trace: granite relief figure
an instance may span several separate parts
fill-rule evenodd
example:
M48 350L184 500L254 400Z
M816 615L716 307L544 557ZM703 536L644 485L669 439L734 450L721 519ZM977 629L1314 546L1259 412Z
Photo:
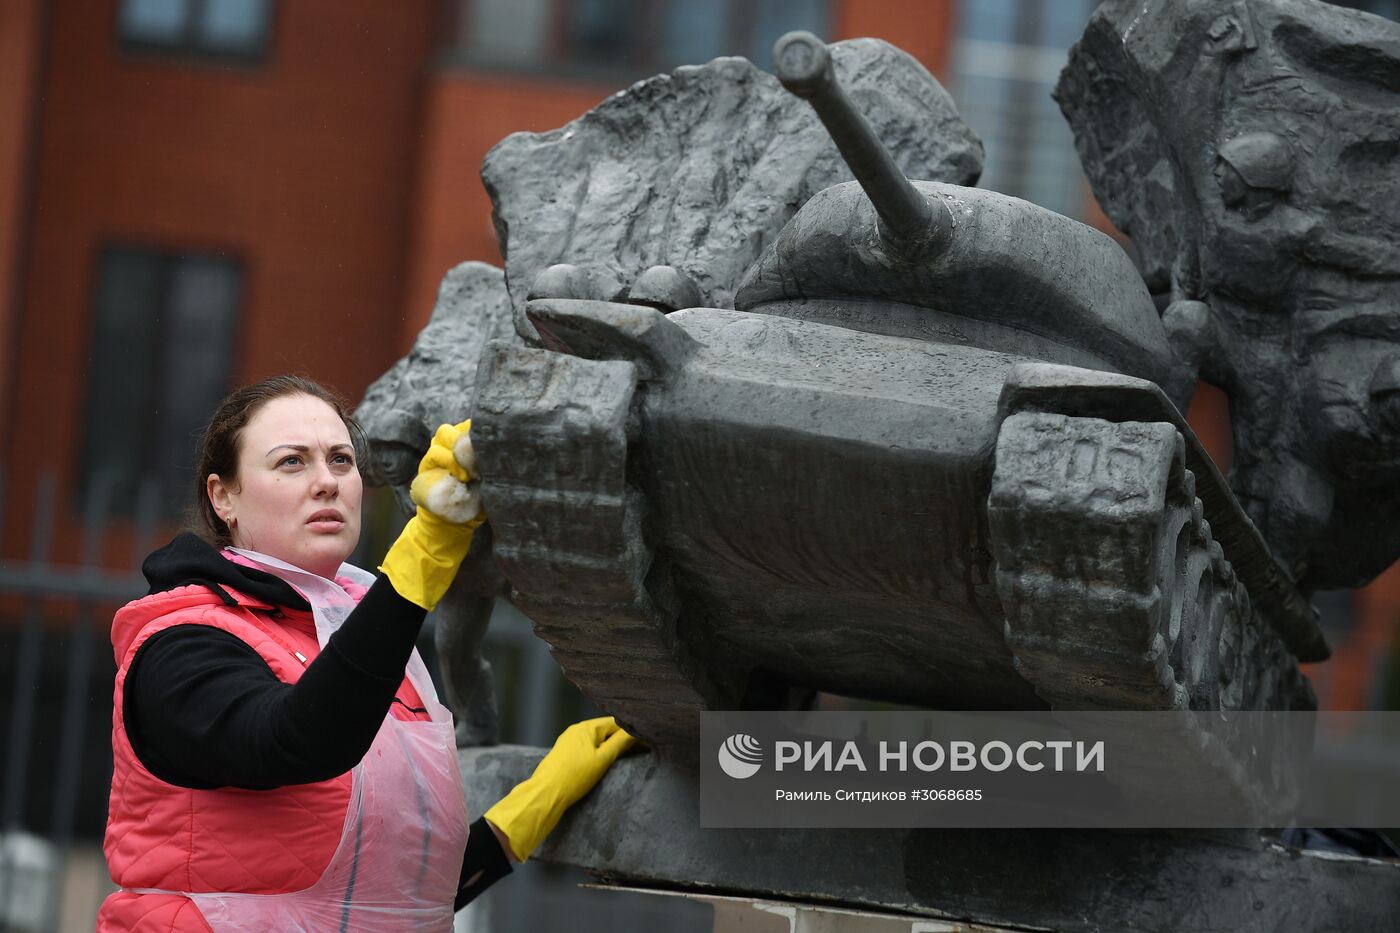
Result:
M1180 404L1197 376L1225 389L1231 400L1235 461L1231 485L1290 577L1306 591L1362 586L1400 557L1400 171L1400 25L1380 17L1307 0L1238 2L1106 3L1096 12L1060 79L1056 95L1071 125L1085 170L1106 213L1133 241L1148 286L1171 302L1163 317L1181 366L1176 379Z
M1250 833L1193 840L1063 832L1047 850L1030 850L1013 834L820 834L741 847L702 835L682 819L700 710L801 708L818 691L933 709L1307 710L1316 700L1298 665L1329 655L1308 594L1365 583L1400 556L1400 317L1394 309L1400 26L1312 0L1110 0L1095 13L1056 90L1097 198L1134 245L1134 260L1102 232L1024 201L976 187L982 148L936 80L899 50L871 39L827 45L804 33L785 36L774 52L778 80L735 58L639 81L559 131L509 136L484 162L505 269L469 263L448 274L432 321L411 353L369 390L362 408L382 482L402 483L434 423L471 411L491 532L471 557L483 568L438 625L462 746L495 741L488 676L478 650L492 599L506 595L526 614L574 684L658 751L645 774L635 765L544 856L642 882L707 885L1058 929L1169 928L1188 906L1202 929L1239 929L1299 918L1284 893L1306 884L1360 924L1400 909L1400 876L1389 867L1309 864ZM1236 458L1227 479L1182 417L1199 378L1230 394ZM622 805L686 852L672 859L600 815ZM528 753L471 753L484 789L529 766ZM1132 891L1111 871L1062 874L1061 859L1139 866ZM1244 795L1270 762L1231 762L1222 791ZM834 866L796 879L778 863L793 844ZM1212 884L1246 863L1250 898ZM969 864L989 866L976 885L956 883ZM1310 905L1303 928L1324 928L1324 908ZM1203 752L1193 768L1221 766Z

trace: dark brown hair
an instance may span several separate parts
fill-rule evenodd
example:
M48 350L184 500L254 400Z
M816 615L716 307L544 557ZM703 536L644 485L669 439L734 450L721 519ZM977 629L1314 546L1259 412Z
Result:
M346 426L356 447L357 459L364 448L362 431L349 412L347 402L335 391L301 375L289 374L271 377L231 392L217 407L204 431L196 454L194 507L188 523L189 529L218 549L232 544L229 529L217 514L208 495L206 481L209 474L217 474L225 484L236 487L239 456L243 430L261 408L275 399L297 395L305 395L322 400L332 408Z

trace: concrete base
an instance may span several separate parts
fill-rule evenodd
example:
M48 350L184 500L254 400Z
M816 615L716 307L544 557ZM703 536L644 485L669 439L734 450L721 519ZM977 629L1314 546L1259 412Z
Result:
M816 906L797 902L783 902L764 899L612 885L595 885L597 890L649 897L677 897L709 904L714 910L714 933L1020 933L1009 928L937 920L918 916Z
M1245 831L1200 832L939 830L706 830L698 826L698 791L692 766L645 753L622 759L588 798L573 808L536 856L543 861L580 867L608 881L754 899L889 912L1020 929L1071 931L1128 930L1142 931L1363 930L1388 928L1400 913L1400 863L1293 850ZM533 771L544 749L505 746L460 752L468 801L473 813L480 813Z

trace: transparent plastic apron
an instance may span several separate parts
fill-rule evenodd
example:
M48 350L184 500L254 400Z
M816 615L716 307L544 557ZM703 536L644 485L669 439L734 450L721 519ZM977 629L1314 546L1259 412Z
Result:
M180 893L194 901L214 933L250 931L443 931L451 928L468 825L451 714L438 700L425 666L415 649L405 672L431 715L431 721L403 721L387 715L363 760L352 771L352 790L338 849L318 881L302 891L280 894L169 892L140 889L140 893ZM257 552L230 549L297 588L312 606L318 641L322 649L356 604L338 584ZM375 576L344 563L338 575L369 587Z

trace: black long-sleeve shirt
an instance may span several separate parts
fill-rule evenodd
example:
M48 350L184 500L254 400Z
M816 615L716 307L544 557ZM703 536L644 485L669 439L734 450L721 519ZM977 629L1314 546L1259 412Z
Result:
M137 757L154 775L171 784L194 788L236 787L257 790L326 780L348 771L363 757L393 703L426 611L400 596L387 578L380 576L295 684L282 683L252 647L222 629L194 624L174 626L148 639L136 653L125 680L123 709L127 733ZM154 593L197 582L231 602L223 587L234 589L274 606L305 611L311 607L289 584L273 575L232 563L196 536L185 533L149 557L142 568ZM456 904L458 909L512 869L486 820L480 817L470 828Z

